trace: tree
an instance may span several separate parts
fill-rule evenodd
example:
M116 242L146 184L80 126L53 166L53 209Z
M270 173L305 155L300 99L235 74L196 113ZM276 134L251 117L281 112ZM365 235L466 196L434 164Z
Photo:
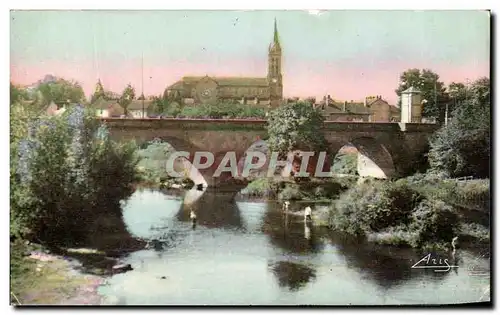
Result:
M307 103L298 102L283 105L270 112L268 117L267 126L269 137L268 144L270 149L279 153L284 156L289 152L296 149L320 150L325 148L326 142L323 136L321 129L324 119L322 114Z
M122 94L118 100L118 103L124 108L125 112L125 114L127 113L127 109L129 105L135 98L135 90L131 85L130 83L129 83L122 93Z
M415 69L409 69L402 74L401 74L398 88L395 91L398 97L402 95L400 93L413 86L422 92L422 100L425 100L422 113L423 117L438 117L441 121L444 116L444 110L446 102L448 102L448 97L444 83L439 80L439 75L438 75L429 69L424 69L422 70L413 68ZM398 99L398 105L401 106L401 101Z
M25 89L19 87L15 85L11 82L10 85L10 103L11 105L15 103L16 103L28 98L28 96Z
M120 99L120 95L114 92L110 91L105 91L104 94L104 99L107 100L114 100L118 101Z
M467 93L468 88L465 84L458 82L453 82L449 84L447 91L450 100L448 110L449 112L453 112L454 109L458 106L459 106L466 100L468 92Z
M490 119L490 80L487 78L482 78L475 81L467 92L467 98L458 106L454 109L450 123L439 130L430 142L431 146L429 153L429 161L432 171L448 177L473 176L480 177L489 177L490 167L490 136L491 132Z
M146 99L143 93L141 93L141 95L136 99L139 100L146 100Z
M12 127L11 136L11 208L11 235L35 237L42 241L50 241L56 238L68 241L88 237L92 230L90 226L95 219L105 213L121 214L119 202L132 194L133 190L132 183L137 180L136 167L138 162L134 144L119 144L112 141L105 126L95 118L93 111L78 105L71 107L62 116L34 116L30 111L31 107L26 108L18 104L12 107L11 116Z
M99 97L105 98L105 90L100 80L100 78L96 84L95 90L91 98L90 102L93 103L98 99L101 98Z
M289 153L293 151L304 151L315 152L314 156L309 158L309 162L307 166L307 172L314 174L320 152L325 151L330 156L326 140L321 129L324 121L324 116L316 109L308 103L297 102L295 103L285 104L270 112L268 117L267 126L269 137L267 141L270 152L278 152L278 158L282 160L286 158ZM331 162L327 157L322 165L322 171L329 171ZM302 164L302 158L296 156L293 161L294 167Z
M40 91L43 97L43 102L46 104L53 102L59 106L64 104L73 103L80 103L85 101L85 97L84 92L82 88L78 82L70 81L61 78L57 78L55 81L42 83L38 86L38 91Z

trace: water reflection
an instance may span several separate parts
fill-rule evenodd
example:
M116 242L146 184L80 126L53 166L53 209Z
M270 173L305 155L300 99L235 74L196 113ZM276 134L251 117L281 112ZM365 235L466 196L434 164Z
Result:
M451 272L437 272L433 269L415 269L411 267L426 255L415 251L411 249L397 248L386 246L378 246L373 244L365 243L360 240L353 239L339 233L329 232L329 239L331 244L335 246L340 253L345 256L347 267L355 269L363 275L371 280L379 286L385 288L401 285L413 279L417 276L419 278L424 277L435 280L440 281L449 276ZM452 261L450 258L450 265Z
M155 250L155 246L126 256L124 263L131 263L135 270L111 278L106 294L125 299L127 304L244 304L348 304L450 303L479 300L487 288L489 275L481 277L470 277L466 271L467 264L474 264L473 269L479 272L488 261L481 257L475 261L474 254L459 250L457 254L459 269L439 274L430 269L414 269L410 268L425 255L411 250L373 245L305 223L303 214L304 204L290 204L290 213L284 215L280 204L257 202L234 202L231 194L222 194L188 192L184 199L173 199L158 192L142 191L132 197L124 208L124 218L131 234L162 242L162 248ZM196 214L197 228L192 230L191 210ZM145 286L151 289L139 292L136 288Z
M183 203L176 215L177 219L182 222L193 222L190 215L192 211L196 214L196 224L209 228L243 229L243 225L239 209L233 198L234 194L217 194L210 192L205 192L197 198L195 202Z
M288 261L281 261L274 263L269 263L269 267L277 279L280 287L288 288L291 291L297 291L305 286L309 282L316 278L316 272L311 268L302 264L300 264Z
M262 230L269 238L271 244L290 253L301 254L313 254L318 253L325 247L320 237L317 236L316 230L311 223L305 223L302 215L291 212L289 213L283 213L279 205L274 203L270 203L264 216L262 224Z

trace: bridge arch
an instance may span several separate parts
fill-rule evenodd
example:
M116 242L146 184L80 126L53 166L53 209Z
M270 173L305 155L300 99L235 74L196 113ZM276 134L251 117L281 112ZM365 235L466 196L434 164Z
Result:
M175 151L182 151L190 153L188 159L181 157L178 158L174 161L173 166L175 172L181 173L185 172L188 178L192 180L195 185L201 184L207 186L210 180L202 171L195 168L192 164L195 152L201 152L202 150L188 141L184 139L176 137L170 136L160 136L156 137L150 137L139 143L139 147L145 149L151 144L156 142L169 144ZM167 167L167 163L165 163L165 168ZM168 160L166 158L165 162Z
M335 157L341 149L347 145L353 146L357 151L357 174L362 177L371 177L384 179L396 177L398 173L398 169L394 157L397 155L394 149L390 144L383 140L367 136L362 136L331 143L330 144L330 154L329 161L333 162Z
M250 175L255 175L259 177L267 175L267 170L269 163L269 150L268 145L266 140L258 139L251 144L244 152L240 159L238 161L238 174L242 175L241 174L245 167L247 161L246 160L249 153L257 151L262 153L266 155L266 159L265 164L261 167L257 169L253 169L250 171ZM257 158L254 158L252 163L257 163ZM264 172L265 174L261 173Z

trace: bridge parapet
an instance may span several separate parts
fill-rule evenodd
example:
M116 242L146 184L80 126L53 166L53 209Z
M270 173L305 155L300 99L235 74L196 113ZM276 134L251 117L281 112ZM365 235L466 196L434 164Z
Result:
M141 119L119 118L101 118L106 124L116 128L145 129L173 129L206 130L265 130L267 122L266 120L229 119L182 119L174 118L152 119Z

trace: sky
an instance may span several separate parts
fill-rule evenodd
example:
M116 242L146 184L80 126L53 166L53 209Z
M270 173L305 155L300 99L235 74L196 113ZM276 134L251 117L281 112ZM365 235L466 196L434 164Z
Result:
M360 100L369 95L380 95L394 105L397 99L395 92L401 73L410 68L427 68L436 72L445 83L471 81L482 76L489 76L490 60L490 26L489 13L485 11L345 11L173 11L11 11L10 20L11 81L17 84L29 85L49 74L80 82L87 95L91 94L99 77L106 89L120 93L129 82L135 87L138 95L143 90L145 95L160 95L167 86L187 75L266 77L267 67L267 50L273 38L273 25L276 17L283 53L283 80L285 96L318 97L328 94L339 100Z

